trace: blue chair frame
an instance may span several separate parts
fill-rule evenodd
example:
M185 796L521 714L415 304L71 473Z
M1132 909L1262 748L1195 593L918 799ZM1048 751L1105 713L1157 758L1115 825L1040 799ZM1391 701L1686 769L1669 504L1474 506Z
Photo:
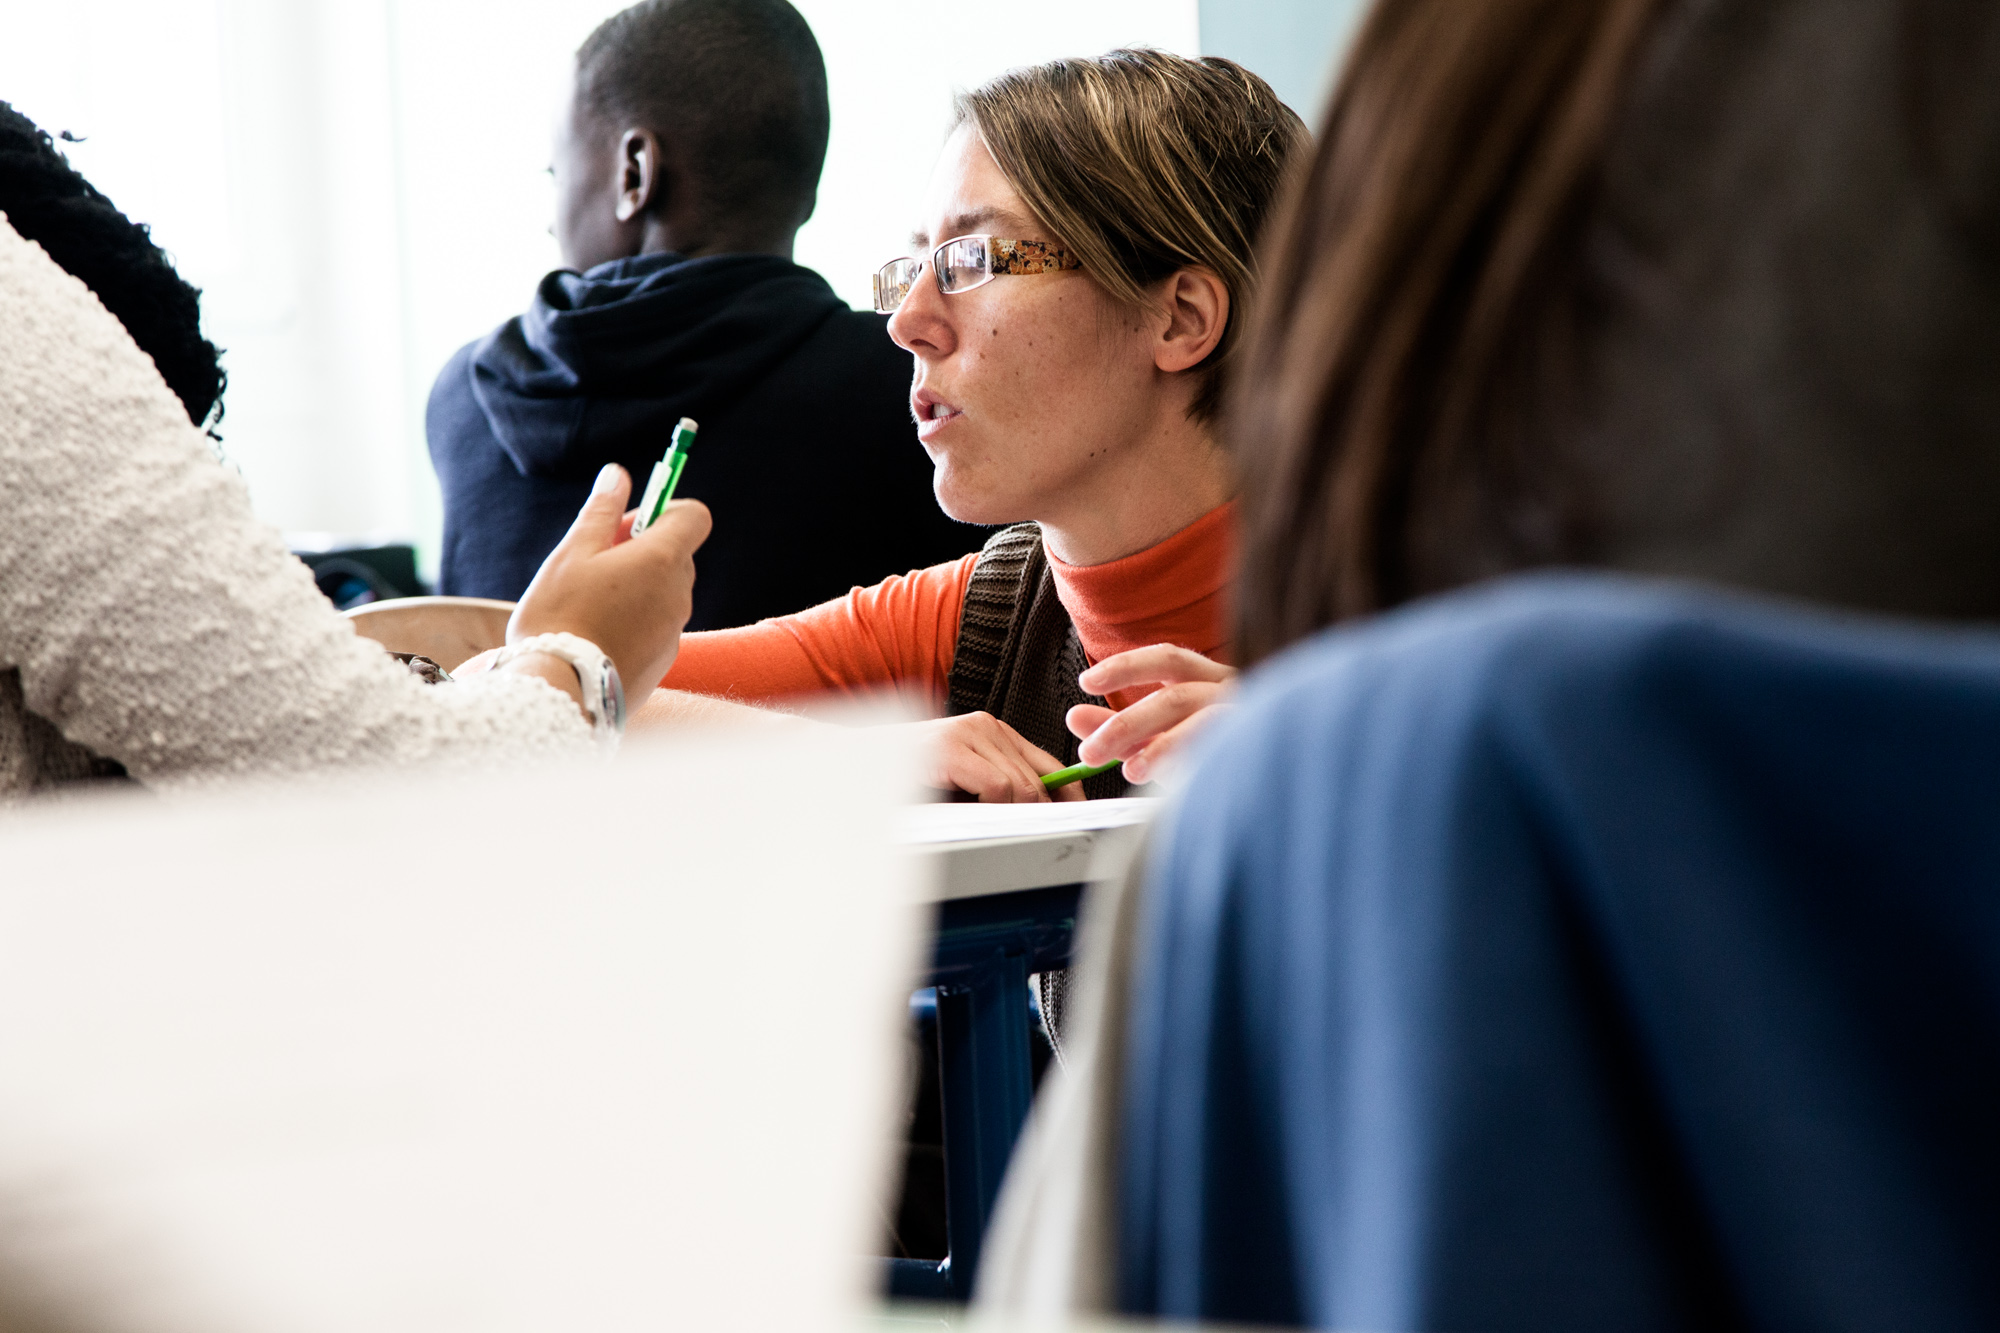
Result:
M1082 883L944 902L939 908L929 983L936 987L946 1192L947 1257L941 1262L889 1258L886 1288L891 1297L962 1302L969 1297L977 1272L981 1244L1012 1149L1025 1121L1033 1089L1028 976L1069 964Z

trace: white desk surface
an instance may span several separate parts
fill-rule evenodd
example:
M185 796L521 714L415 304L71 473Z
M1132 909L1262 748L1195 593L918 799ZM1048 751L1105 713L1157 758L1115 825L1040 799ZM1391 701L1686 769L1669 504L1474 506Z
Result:
M884 1183L923 944L915 865L891 843L915 764L886 727L722 731L627 748L616 761L439 777L426 769L172 797L114 793L0 815L0 1325L129 1333L647 1333L678 1329L844 1333L873 1303ZM635 863L626 841L600 831L658 829L659 864Z
M915 806L904 812L901 840L931 864L932 901L943 901L1105 879L1121 874L1142 842L1146 826L1163 804L1158 798L1139 798L1009 805L956 803Z
M963 1305L890 1300L854 1324L852 1333L1253 1333L1249 1327L1177 1321L1159 1322L1117 1316L1089 1315L1038 1316L973 1308Z

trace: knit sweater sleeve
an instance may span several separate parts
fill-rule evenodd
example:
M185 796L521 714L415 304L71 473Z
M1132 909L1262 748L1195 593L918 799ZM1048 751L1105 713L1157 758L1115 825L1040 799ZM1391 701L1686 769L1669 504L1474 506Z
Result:
M860 695L882 687L928 697L941 704L954 654L966 589L978 557L974 552L954 561L892 577L804 611L738 628L685 635L663 687L757 703L822 692Z
M75 742L122 763L136 777L153 783L444 758L480 763L532 754L588 749L590 729L568 697L538 680L503 672L464 685L424 686L333 612L274 532L254 519L243 480L216 458L146 356L86 288L0 219L0 670L18 668L25 705Z

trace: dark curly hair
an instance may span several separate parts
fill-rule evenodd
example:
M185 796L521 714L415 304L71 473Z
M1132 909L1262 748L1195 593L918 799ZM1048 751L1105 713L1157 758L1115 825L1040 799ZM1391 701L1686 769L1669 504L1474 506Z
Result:
M46 132L5 102L0 102L0 209L17 233L41 246L58 265L87 286L149 356L196 426L221 419L220 402L226 381L219 350L200 334L198 290L181 278L143 224L135 223L72 168Z

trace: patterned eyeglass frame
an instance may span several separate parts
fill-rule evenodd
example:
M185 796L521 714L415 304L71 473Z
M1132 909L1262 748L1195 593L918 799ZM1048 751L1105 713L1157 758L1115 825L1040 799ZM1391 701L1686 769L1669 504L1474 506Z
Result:
M934 275L942 266L939 258L947 248L965 241L984 241L987 254L987 272L979 281L948 289L940 282L940 291L950 296L977 289L998 276L1030 274L1080 269L1083 264L1061 247L1048 242L999 239L985 234L969 234L949 239L935 248L927 262ZM873 278L876 313L888 314L898 310L921 273L922 262L906 256L889 262L875 272ZM920 264L898 293L889 272L900 264Z

